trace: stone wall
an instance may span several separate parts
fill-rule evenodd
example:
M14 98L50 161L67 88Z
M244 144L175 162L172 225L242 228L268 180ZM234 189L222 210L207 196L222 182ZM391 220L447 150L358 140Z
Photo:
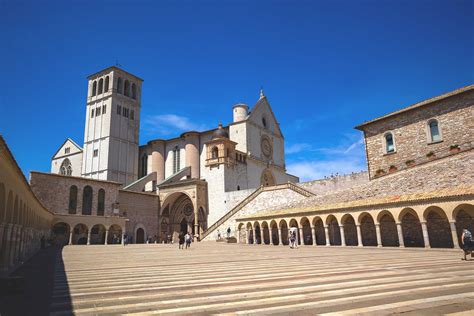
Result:
M459 145L462 150L468 150L474 146L474 113L473 109L474 101L474 91L470 89L463 93L439 100L406 112L400 113L375 122L364 125L360 128L364 130L367 152L370 178L374 178L378 170L382 170L387 174L392 164L399 170L408 168L407 161L413 160L415 164L424 163L431 159L440 158L450 155L450 146ZM441 141L431 142L428 124L431 119L437 119L441 137ZM394 140L395 152L386 154L384 137L387 132L391 132ZM436 154L430 158L426 155L431 152Z
M145 235L145 240L148 236L153 237L158 234L158 223L159 201L159 197L155 194L149 193L129 192L131 191L120 190L119 193L120 211L129 219L126 223L126 232L133 237L133 241L136 242L136 232L138 228L144 229Z
M219 230L223 236L229 227L231 228L231 235L237 238L236 229L236 220L238 217L242 217L253 214L259 211L270 208L290 202L300 201L307 198L306 197L290 189L286 188L284 189L279 189L271 191L265 191L259 194L256 198L251 201L240 210L221 225L212 233L203 240L208 241L217 239L217 230Z
M51 211L57 214L69 214L69 196L71 186L75 185L77 188L77 201L76 214L82 214L83 194L84 186L90 186L93 192L92 205L92 211L91 215L97 215L98 197L99 188L105 190L105 206L104 215L107 216L113 215L113 204L118 201L118 190L122 184L108 181L96 180L87 178L63 176L55 174L36 172L31 172L30 179L31 188L45 206Z
M297 185L318 195L324 195L329 193L338 191L350 188L356 186L368 183L368 172L359 172L350 174L331 177L324 179L317 180L300 183Z

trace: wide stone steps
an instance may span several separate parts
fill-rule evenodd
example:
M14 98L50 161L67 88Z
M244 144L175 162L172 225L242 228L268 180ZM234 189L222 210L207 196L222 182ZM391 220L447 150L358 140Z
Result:
M202 243L192 245L192 249L180 250L174 245L84 246L72 246L64 248L62 256L64 271L59 263L55 276L51 313L57 315L70 315L72 311L75 315L118 314L212 314L229 313L257 314L326 313L336 312L380 314L434 308L457 312L474 310L474 285L474 276L466 271L467 266L472 268L474 263L461 261L461 253L451 251L383 249L369 248L314 247L309 246L293 250L286 247L275 247Z

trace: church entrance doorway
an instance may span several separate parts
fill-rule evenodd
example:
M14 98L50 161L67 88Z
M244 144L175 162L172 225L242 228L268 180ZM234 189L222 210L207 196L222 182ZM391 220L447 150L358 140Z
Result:
M136 232L136 243L139 244L143 244L145 241L145 234L143 228L138 228Z

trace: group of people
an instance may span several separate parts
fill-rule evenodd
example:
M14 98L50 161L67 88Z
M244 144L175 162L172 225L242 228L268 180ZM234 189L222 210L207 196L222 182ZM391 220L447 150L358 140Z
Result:
M298 248L298 241L296 228L295 230L291 230L290 229L288 238L289 240L289 244L290 248L294 249Z
M193 238L192 234L188 232L185 234L182 232L181 232L178 237L179 241L179 249L185 249L189 248L193 239Z

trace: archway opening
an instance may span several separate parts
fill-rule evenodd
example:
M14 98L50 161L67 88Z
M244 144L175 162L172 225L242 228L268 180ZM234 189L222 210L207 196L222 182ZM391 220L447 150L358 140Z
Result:
M300 233L299 225L296 219L291 219L290 222L289 227L292 228L296 228L296 239L297 245L302 245L302 241Z
M320 218L316 218L314 226L316 231L316 245L326 245L326 241L324 224L322 220Z
M105 240L106 230L105 226L101 224L95 224L91 229L90 240L90 244L105 244Z
M281 241L283 245L289 245L288 234L288 226L286 222L287 221L282 220L280 223L281 237Z
M430 248L453 248L453 243L451 231L449 222L447 217L444 211L437 207L431 207L426 210L425 214L426 222L430 244Z
M144 229L140 227L136 231L136 237L135 239L137 244L141 244L145 243L145 234Z
M245 243L247 242L246 237L244 226L244 223L240 223L238 227L238 228L239 243Z
M259 224L257 223L254 224L255 239L255 243L257 244L261 244L262 241L261 236L262 238L261 233L261 229Z
M72 244L77 245L83 245L87 244L88 231L88 227L86 225L82 224L78 224L74 227L72 239Z
M254 244L254 233L253 228L251 223L248 223L247 225L248 239L247 237L248 244Z
M360 221L360 225L362 241L363 246L377 246L377 238L375 224L373 219L371 215L367 214L364 214Z
M357 230L354 218L351 215L347 214L345 214L341 221L343 225L345 241L346 246L357 246L358 244L357 234Z
M424 243L422 229L421 224L417 216L413 212L409 211L403 215L401 219L404 242L405 247L424 247Z
M382 246L387 247L399 247L398 233L397 228L395 221L393 217L390 213L385 213L385 214L381 216L379 221L380 225L381 236Z
M111 227L110 225L108 236L108 244L120 244L122 239L122 230L120 226L118 225L112 225Z
M180 232L185 234L188 232L195 233L195 211L193 203L188 195L182 192L175 192L166 198L163 204L163 209L162 218L168 220L161 224L168 224L168 227L162 227L172 236L171 239L177 243ZM204 214L201 212L201 225L205 224ZM199 216L200 211L196 213Z
M278 231L278 227L276 222L274 221L272 221L270 225L271 225L271 238L273 245L279 245L280 241L279 240Z
M341 245L341 239L340 228L337 219L333 216L332 215L328 217L328 223L329 237L330 245Z
M54 224L52 228L53 238L55 244L60 245L66 245L69 243L70 231L70 227L68 224L61 222Z
M262 222L263 236L263 243L267 245L271 244L270 243L270 233L268 225L265 221L263 224Z
M454 211L453 216L456 221L456 228L458 239L459 245L461 248L461 238L463 229L467 229L474 234L474 205L468 204L463 204L456 207Z
M303 218L301 221L301 223L303 231L303 241L305 245L312 245L313 243L312 231L310 221L309 222L308 218Z

